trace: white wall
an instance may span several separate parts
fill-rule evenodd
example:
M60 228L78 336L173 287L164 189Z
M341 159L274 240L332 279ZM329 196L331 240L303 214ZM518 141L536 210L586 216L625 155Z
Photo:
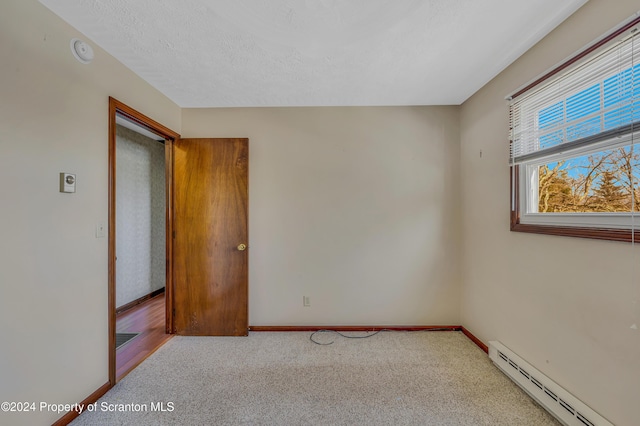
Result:
M120 307L166 286L166 221L165 148L164 144L117 124L116 131L116 253L117 260L116 277L116 307Z
M80 35L35 0L3 0L0 4L0 182L0 320L0 401L39 401L70 403L82 400L108 381L107 274L107 238L95 238L96 221L107 222L108 164L108 95L115 97L176 131L180 131L180 109L95 45L96 59L86 66L74 60L69 48L70 38ZM0 414L1 424L51 424L60 414L43 412L30 414ZM58 172L77 173L77 192L72 195L59 193Z
M250 325L396 325L459 324L458 224L459 200L457 190L459 183L458 107L372 107L368 108L279 108L183 109L183 137L248 137L250 154L249 198L250 296ZM311 307L302 307L302 295L310 296Z
M629 327L634 323L640 325L640 283L637 250L629 244L509 232L508 107L505 96L589 43L637 11L640 5L632 0L616 1L592 0L511 66L463 104L461 111L461 159L463 228L462 295L462 324L484 341L499 340L617 425L637 425L640 421L640 332Z

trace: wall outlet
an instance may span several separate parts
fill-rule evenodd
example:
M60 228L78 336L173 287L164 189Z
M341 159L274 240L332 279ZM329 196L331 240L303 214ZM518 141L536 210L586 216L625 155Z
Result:
M308 296L303 296L303 306L306 307L310 307L310 297Z

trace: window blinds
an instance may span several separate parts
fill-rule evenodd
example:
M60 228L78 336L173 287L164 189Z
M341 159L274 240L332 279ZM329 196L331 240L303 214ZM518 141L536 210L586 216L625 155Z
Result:
M510 103L511 163L518 164L593 145L604 146L617 145L631 139L634 132L640 130L640 34L634 27L606 44L596 52L585 56L575 63L513 98Z

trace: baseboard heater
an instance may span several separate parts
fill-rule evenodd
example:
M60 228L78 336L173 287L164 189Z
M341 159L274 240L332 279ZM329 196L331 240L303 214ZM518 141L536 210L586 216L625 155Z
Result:
M536 369L498 341L489 341L489 356L495 365L562 423L568 426L614 426L612 424L574 396Z

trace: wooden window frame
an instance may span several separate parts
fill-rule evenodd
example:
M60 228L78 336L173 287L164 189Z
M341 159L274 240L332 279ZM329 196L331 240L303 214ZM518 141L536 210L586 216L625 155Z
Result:
M631 229L610 228L588 227L564 226L550 225L524 224L520 222L521 212L519 188L519 166L511 166L510 172L515 174L515 178L510 175L511 188L510 189L512 200L512 205L516 207L510 211L510 231L517 232L562 236L626 242L631 242L636 240L640 240L640 229L634 229L633 234ZM515 185L515 190L512 186Z
M584 238L625 242L633 242L640 238L640 230L636 229L566 226L529 224L521 224L520 183L520 165L511 165L510 170L510 192L511 196L510 211L510 231L517 232ZM590 54L640 23L640 15L616 29L587 48L551 70L516 92L510 98L515 98L544 82Z

